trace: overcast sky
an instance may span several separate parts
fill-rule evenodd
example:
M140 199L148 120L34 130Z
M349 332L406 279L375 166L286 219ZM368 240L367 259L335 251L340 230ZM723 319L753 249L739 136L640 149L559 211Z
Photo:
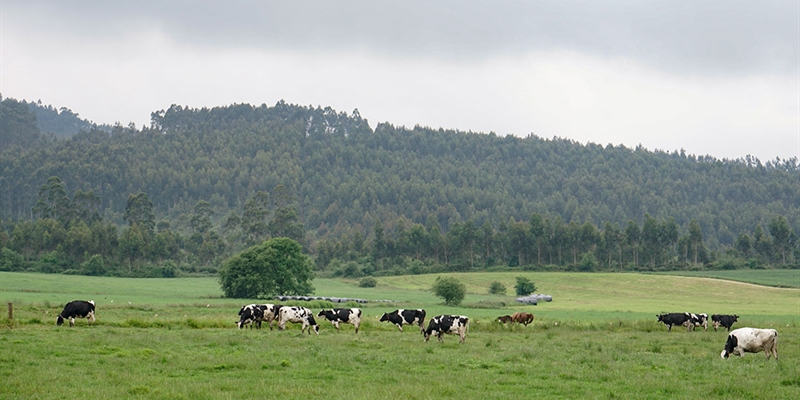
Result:
M666 150L685 149L688 153L735 159L751 154L763 161L800 156L800 1L561 1L272 1L76 1L0 0L0 92L4 96L67 108L96 123L150 124L150 113L177 104L193 107L209 107L240 103L273 105L280 100L301 105L328 106L348 113L356 109L374 126L380 122L522 136L563 137L578 141Z

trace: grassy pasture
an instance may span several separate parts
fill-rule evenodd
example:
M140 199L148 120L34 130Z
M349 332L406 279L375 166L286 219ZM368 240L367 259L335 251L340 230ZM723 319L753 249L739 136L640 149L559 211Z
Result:
M321 322L321 335L299 335L298 325L282 331L235 329L236 312L247 300L225 300L213 278L153 279L127 279L9 273L0 273L0 301L15 303L15 320L0 319L0 398L152 398L177 399L246 398L398 398L421 399L446 398L690 398L797 398L800 393L800 290L774 288L713 279L633 274L507 273L456 274L468 287L464 307L446 307L428 291L435 274L379 278L377 288L358 288L356 280L315 280L316 295L394 300L398 303L370 303L362 306L366 317L358 336L348 324L338 334L328 322ZM779 361L766 361L762 353L724 361L719 358L726 332L674 330L670 332L654 318L657 312L684 311L739 314L742 318L736 326L775 327L779 332ZM426 308L429 316L447 312L469 315L472 321L466 343L459 346L457 337L446 336L443 343L423 343L420 333L408 326L402 334L394 327L376 320L381 313L397 308ZM514 276L523 275L536 282L540 292L553 295L555 301L534 306L516 305L512 296L486 295L490 281L501 281L513 292ZM77 321L76 328L55 327L55 316L67 300L93 298L98 304L97 326L87 327L85 319ZM519 309L536 313L534 325L505 327L491 321Z
M794 269L782 269L778 270L732 270L710 271L687 271L667 272L663 274L697 277L704 277L738 281L743 282L777 287L800 288L800 270Z

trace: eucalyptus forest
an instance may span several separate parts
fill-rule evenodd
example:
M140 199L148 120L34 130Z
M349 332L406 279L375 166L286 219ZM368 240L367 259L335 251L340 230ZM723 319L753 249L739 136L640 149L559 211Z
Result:
M797 158L762 161L750 156L733 160L683 152L578 142L561 138L521 137L377 123L374 128L358 113L278 102L275 106L242 104L196 109L176 105L152 113L150 126L94 125L71 110L0 97L0 270L123 276L170 276L215 273L227 258L271 238L288 237L299 242L321 276L358 276L478 270L635 271L759 268L800 268L800 166Z

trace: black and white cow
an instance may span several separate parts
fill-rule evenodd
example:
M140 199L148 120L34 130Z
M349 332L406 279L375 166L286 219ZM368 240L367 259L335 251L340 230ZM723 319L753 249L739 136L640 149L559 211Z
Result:
M426 343L432 335L436 335L439 341L443 342L442 336L446 333L449 334L458 334L460 337L460 343L464 343L469 318L461 315L439 315L431 319L427 328L423 332Z
M328 310L322 309L316 316L320 318L325 318L332 323L338 332L340 323L351 324L355 327L355 333L358 333L361 322L362 311L358 308L335 308Z
M279 315L278 326L279 330L285 330L285 326L287 322L296 323L302 323L301 334L308 328L308 333L310 334L313 327L314 332L318 335L319 331L319 326L315 321L313 313L308 308L296 306L282 306L279 311Z
M725 315L715 314L711 316L714 329L716 331L719 326L724 326L729 332L734 322L735 323L738 319L739 315Z
M778 359L777 348L777 338L778 332L774 329L762 329L745 327L734 330L730 332L723 350L721 353L721 358L726 359L732 354L742 357L745 352L757 353L764 350L767 360L771 355Z
M413 324L419 326L420 332L424 332L424 320L427 312L423 309L410 310L402 309L398 309L389 313L385 313L380 317L380 322L388 321L396 325L401 332L403 331L402 324L410 325Z
M687 327L687 331L692 329L691 317L691 313L669 313L657 315L658 319L658 322L663 322L667 327L670 332L673 325L682 325Z
M95 304L93 300L87 301L79 300L75 300L66 304L62 312L57 317L57 326L61 326L64 322L64 318L69 320L70 327L74 327L75 318L87 318L89 325L95 321Z
M690 313L690 328L692 329L696 327L703 327L707 332L708 326L708 315L704 313L698 314Z
M279 315L279 311L282 305L268 304L259 304L258 306L262 311L263 315L261 320L256 321L258 329L260 329L262 321L269 323L270 330L274 329L273 328L273 322L277 321Z
M263 318L264 314L262 309L256 304L251 304L242 306L239 312L240 319L237 323L238 328L241 329L247 325L252 329L255 325L257 329L260 328L260 322Z
M242 307L239 312L240 320L236 323L240 330L246 325L250 325L251 329L254 326L260 330L262 322L269 322L270 330L273 330L273 323L278 317L278 312L282 305L266 304L251 304Z

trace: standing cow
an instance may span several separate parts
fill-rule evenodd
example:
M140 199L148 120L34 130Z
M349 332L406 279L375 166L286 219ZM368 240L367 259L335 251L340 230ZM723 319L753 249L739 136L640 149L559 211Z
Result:
M389 313L385 313L380 317L380 322L385 322L387 321L396 325L401 333L403 331L402 324L410 325L418 325L420 329L420 332L424 332L424 320L427 312L423 309L410 310L412 309L398 309Z
M690 330L696 327L703 327L707 332L708 326L708 315L704 313L698 314L690 313Z
M731 353L743 358L745 352L757 353L764 350L767 360L773 355L778 360L777 347L777 338L778 332L774 329L762 329L745 327L734 330L730 332L720 358L727 359Z
M75 300L66 304L62 312L57 317L57 326L61 326L64 322L64 318L69 320L70 327L74 327L75 318L87 318L88 324L95 322L95 304L93 300L87 301L79 300Z
M313 313L308 308L296 306L282 306L279 311L279 318L278 326L279 330L285 330L285 326L287 322L296 323L302 323L301 334L307 329L310 335L312 328L318 336L319 330L319 326L315 321Z
M738 319L739 315L725 315L715 314L711 316L714 329L716 331L719 326L724 326L729 332L732 326Z
M340 323L351 324L355 326L355 333L358 333L361 321L362 310L358 308L335 308L328 310L322 309L316 316L320 318L325 318L332 323L338 332Z
M460 343L464 343L469 318L461 315L440 315L431 319L427 328L423 333L426 343L432 335L437 335L439 342L443 342L442 338L443 334L458 334L460 337Z
M658 322L663 322L668 328L670 332L673 325L682 325L687 327L687 331L691 330L692 326L691 321L691 313L669 313L657 315Z
M273 330L273 322L277 321L279 316L279 312L283 305L267 304L259 304L258 306L262 311L262 319L257 321L256 320L257 326L260 329L262 321L269 323L270 330Z

